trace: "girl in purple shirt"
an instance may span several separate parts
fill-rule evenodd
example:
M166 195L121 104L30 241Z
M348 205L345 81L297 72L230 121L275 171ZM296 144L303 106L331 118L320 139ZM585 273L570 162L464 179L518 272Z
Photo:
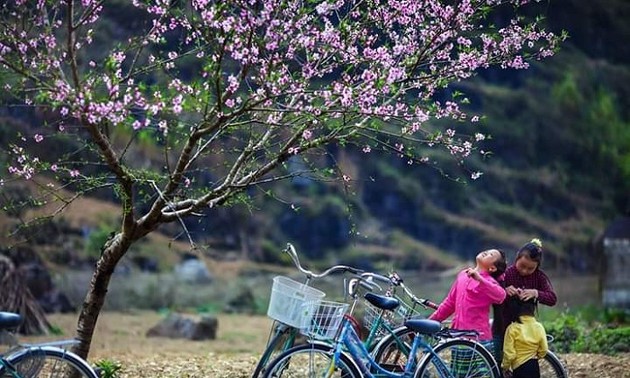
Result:
M492 304L502 303L506 296L506 292L496 280L506 269L506 262L505 255L501 250L491 249L479 253L476 257L476 267L463 270L459 273L448 294L438 308L429 318L438 321L443 321L453 314L452 328L456 329L475 330L480 333L480 341L492 351L492 334L489 323L489 313Z
M496 358L500 365L502 359L503 341L505 331L510 324L518 319L518 309L516 304L519 300L528 300L532 299L549 306L554 306L557 301L557 297L549 278L540 268L543 253L542 244L539 239L533 239L518 250L514 265L506 270L502 283L505 288L507 297L504 303L494 307L493 331L495 338L495 349L497 353Z

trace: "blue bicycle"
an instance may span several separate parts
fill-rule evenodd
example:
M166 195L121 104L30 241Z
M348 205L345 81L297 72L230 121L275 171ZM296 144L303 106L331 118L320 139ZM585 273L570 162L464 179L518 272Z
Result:
M252 374L252 378L262 377L269 362L280 353L294 346L298 335L298 329L302 316L302 303L309 298L322 297L326 294L310 286L312 279L320 279L336 273L358 275L364 271L345 265L335 265L318 274L302 267L295 248L291 243L287 243L284 253L288 254L295 266L305 277L304 283L299 283L286 277L279 276L274 278L274 288L272 292L268 314L274 321L268 342Z
M500 373L490 352L477 342L462 338L450 338L439 333L444 332L439 322L425 319L409 319L403 325L415 334L410 341L406 363L399 371L378 363L357 334L353 323L345 315L348 304L332 302L313 302L307 310L312 315L300 330L309 338L309 342L292 348L282 353L267 366L265 377L273 378L286 377L339 377L348 378L371 377L405 378L409 377L420 378L438 377L443 378L461 378L476 377L499 378ZM369 303L383 311L394 311L401 303L395 298L369 293L364 296ZM441 342L434 344L432 340L439 338Z

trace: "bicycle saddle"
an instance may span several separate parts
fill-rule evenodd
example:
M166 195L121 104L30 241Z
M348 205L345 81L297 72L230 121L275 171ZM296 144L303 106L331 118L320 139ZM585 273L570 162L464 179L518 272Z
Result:
M421 333L422 334L431 335L435 334L441 330L441 323L433 320L413 318L405 321L405 325L410 329L415 332Z
M395 298L376 294L372 293L366 293L364 297L369 303L381 309L388 310L393 310L397 308L400 304L399 300Z
M0 329L14 328L20 324L22 320L22 318L19 314L8 312L0 312Z

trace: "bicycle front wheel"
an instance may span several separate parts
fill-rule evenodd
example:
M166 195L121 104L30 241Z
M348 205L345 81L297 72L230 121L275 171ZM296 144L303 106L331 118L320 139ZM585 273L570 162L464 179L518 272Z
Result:
M251 378L256 378L264 376L264 372L269 362L270 362L282 352L291 348L294 344L297 332L297 329L283 324L277 324L274 328L274 335L273 335L255 368Z
M274 378L315 377L360 378L362 375L356 363L347 355L343 353L340 355L339 360L334 363L332 359L334 352L332 345L322 344L303 344L288 350L281 354L267 366L264 376L266 378Z
M558 357L553 352L549 351L548 352L545 357L539 361L540 368L541 378L568 378L568 374L564 367L564 365Z
M98 376L90 365L85 361L75 354L60 348L48 346L39 347L33 346L18 351L6 357L7 364L4 366L0 366L0 377L42 378L59 378L63 377L98 378Z
M375 362L385 369L394 372L400 372L404 371L412 344L415 337L422 337L406 327L401 327L383 337L371 352ZM417 361L421 359L423 351L419 350L416 355Z
M493 357L487 349L477 342L465 339L452 339L447 341L440 343L434 348L435 355L426 354L417 369L414 376L415 378L444 377L467 378L500 378L500 371Z

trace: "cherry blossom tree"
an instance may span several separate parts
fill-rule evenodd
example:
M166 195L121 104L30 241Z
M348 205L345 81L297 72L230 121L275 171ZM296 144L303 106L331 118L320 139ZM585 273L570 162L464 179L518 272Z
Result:
M375 149L390 151L415 164L432 164L431 149L445 149L459 164L478 150L477 143L486 137L482 132L461 133L458 125L474 126L480 115L464 111L465 96L454 96L445 101L443 92L453 83L470 78L480 70L492 67L526 69L530 61L551 56L564 36L544 31L539 20L526 20L515 16L503 25L493 25L488 19L498 7L507 7L516 13L528 0L336 0L332 1L274 0L133 0L116 4L134 20L132 28L110 32L107 15L116 10L114 3L101 0L12 0L0 4L0 75L3 79L2 107L27 106L44 115L32 135L21 135L8 150L12 158L2 181L21 179L43 182L43 178L82 187L81 194L95 188L112 190L120 202L121 227L104 245L78 318L76 353L87 358L96 324L114 268L132 244L161 226L227 203L249 189L301 173L285 169L288 161L322 150L329 145L353 143L368 156ZM88 154L99 159L89 164L72 151L56 154L53 162L45 151L71 135L79 137ZM164 150L160 164L147 166L133 154L147 145ZM46 188L52 195L58 187L50 182ZM199 173L210 173L213 179L201 179ZM481 172L469 172L470 178L476 179ZM70 199L62 199L60 211Z

